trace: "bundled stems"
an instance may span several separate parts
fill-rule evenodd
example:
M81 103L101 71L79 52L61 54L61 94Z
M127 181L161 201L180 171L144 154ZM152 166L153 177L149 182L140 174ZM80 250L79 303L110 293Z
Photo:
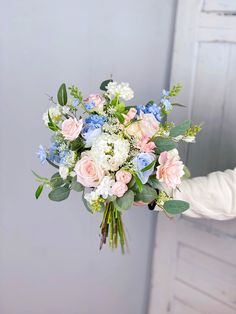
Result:
M100 233L101 231L100 239L101 237L100 246L100 250L101 250L104 243L105 245L107 240L109 241L109 245L112 249L116 249L118 245L118 239L119 241L121 246L121 250L124 255L125 252L126 238L123 224L121 214L122 213L115 208L114 207L113 203L106 203L106 208L103 215L103 219L100 226Z

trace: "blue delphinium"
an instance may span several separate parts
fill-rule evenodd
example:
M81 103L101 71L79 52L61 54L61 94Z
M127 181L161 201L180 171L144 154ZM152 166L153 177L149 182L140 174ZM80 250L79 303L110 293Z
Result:
M92 114L94 115L89 115L85 120L86 124L99 124L101 126L103 125L105 121L105 117L103 116L101 116L97 114Z
M87 102L89 103L85 103L85 108L88 110L92 110L95 106L95 102Z
M46 151L42 145L40 145L38 151L37 150L37 155L42 165L43 164L44 164L46 160L47 156L47 155Z
M91 147L96 139L101 133L101 125L99 124L86 124L83 128L81 132L82 137L84 138L86 142L85 146L87 147Z
M139 170L141 170L147 166L155 160L155 156L153 154L149 153L139 153L133 160L133 162L135 170L136 171L139 178L143 184L146 184L148 180L150 175L153 173L154 166L154 164L152 168L146 171L142 172Z
M146 106L142 105L138 105L137 108L137 113L140 114L140 112L147 113L152 113L156 119L160 122L162 118L161 109L156 103L148 103Z
M163 98L162 100L161 98L161 103L164 105L165 109L165 110L169 111L172 107L172 105L169 99L165 98Z
M57 142L52 142L49 149L48 154L48 159L53 162L60 163L60 158L58 149L60 144Z

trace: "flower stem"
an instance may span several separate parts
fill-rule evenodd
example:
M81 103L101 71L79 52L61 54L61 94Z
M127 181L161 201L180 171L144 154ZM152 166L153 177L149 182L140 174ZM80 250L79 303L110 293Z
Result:
M117 248L118 244L118 238L121 246L122 255L123 254L125 253L126 238L120 211L119 211L115 208L114 207L113 203L108 203L104 212L102 221L100 227L100 233L101 231L100 240L100 251L102 248L103 244L105 244L108 237L108 239L109 245L112 250Z

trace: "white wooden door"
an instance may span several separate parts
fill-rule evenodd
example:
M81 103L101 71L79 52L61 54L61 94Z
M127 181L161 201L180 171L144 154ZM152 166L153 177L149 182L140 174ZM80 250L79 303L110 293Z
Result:
M172 117L178 122L188 117L195 122L204 122L203 130L199 137L197 144L182 149L182 154L194 176L203 175L215 170L222 170L236 167L236 21L236 0L178 0L175 36L172 64L171 83L181 82L184 88L178 100L188 106L186 110L176 109ZM150 300L149 314L163 314L167 313L186 314L206 313L215 314L230 314L236 313L236 220L221 222L207 220L187 218L183 216L176 220L169 220L163 215L159 214L155 242Z

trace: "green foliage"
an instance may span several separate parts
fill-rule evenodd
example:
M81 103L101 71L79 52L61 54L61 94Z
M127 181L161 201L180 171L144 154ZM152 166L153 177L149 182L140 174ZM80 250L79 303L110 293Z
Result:
M116 106L117 112L123 113L125 110L125 103L123 102L118 102L118 104Z
M148 185L143 185L143 188L141 192L136 193L135 197L135 201L143 201L145 203L149 203L156 199L157 198L157 194L156 190Z
M151 176L150 175L148 182L147 182L152 188L157 189L160 187L159 181L156 179L155 175Z
M54 189L63 185L64 184L64 180L63 180L58 172L57 172L54 174L53 175L50 180L50 184L52 188L53 189Z
M74 191L80 192L84 190L84 189L83 185L78 182L77 183L77 178L76 176L72 178L71 187Z
M191 123L191 121L189 120L187 120L182 123L174 127L170 130L170 136L172 137L176 137L180 135L184 135L190 127Z
M82 152L85 146L84 143L80 137L78 137L78 138L70 143L70 146L71 150L79 152Z
M72 86L68 88L70 92L70 94L73 98L77 99L81 102L83 101L83 97L82 93L78 88L77 86L73 85Z
M31 170L35 177L41 181L46 182L48 182L48 179L45 177L43 177L37 174L35 171Z
M60 87L57 94L58 103L62 106L65 106L67 103L67 95L66 86L64 82Z
M114 113L114 116L118 118L119 121L122 125L124 123L125 119L123 115L124 114L119 113L121 112L118 112Z
M154 161L153 161L148 165L142 169L141 168L140 172L144 172L150 169L155 165L156 161L155 159Z
M133 176L135 180L135 182L139 192L141 192L143 188L143 185L140 179L137 174L133 174Z
M108 79L108 80L103 81L100 86L100 90L105 91L106 93L107 89L107 85L111 82L113 82L113 80L112 79Z
M186 131L185 136L196 136L196 134L200 132L202 128L202 126L200 125L193 125Z
M164 206L165 211L170 214L175 215L175 214L179 214L189 209L189 203L186 202L181 200L169 200L165 202L163 208Z
M184 176L181 178L186 179L187 179L191 177L191 173L187 166L184 165L184 170L183 168L184 172Z
M44 187L44 184L40 184L42 185L39 185L35 192L35 196L37 200L38 199L42 192Z
M181 90L182 88L181 84L177 84L173 86L170 90L170 95L169 93L170 97L174 97L178 95L178 94Z
M115 201L113 201L115 208L119 210L126 210L130 208L133 204L134 200L134 192L132 190L128 190L123 196L119 198L117 197Z
M164 151L168 151L173 149L177 147L177 143L176 143L172 140L171 139L158 137L154 142L155 142L157 148L156 149L156 153L159 154Z
M54 189L50 192L48 196L50 200L60 202L58 201L62 201L66 199L67 199L70 193L70 190L68 185L64 185L66 186L62 186Z
M55 132L60 130L60 128L53 122L49 113L49 110L48 112L48 118L49 120L48 125L49 129L51 129L52 131L56 131Z

